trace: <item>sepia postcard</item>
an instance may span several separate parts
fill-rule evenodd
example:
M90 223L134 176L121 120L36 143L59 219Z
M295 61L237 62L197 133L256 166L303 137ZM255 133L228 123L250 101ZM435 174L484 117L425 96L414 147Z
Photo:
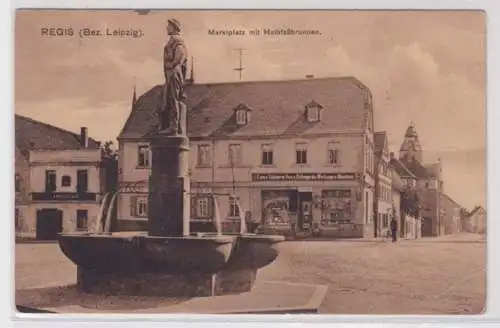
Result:
M18 312L56 314L299 314L483 314L486 308L486 13L479 11L327 11L17 10L15 17L15 304Z

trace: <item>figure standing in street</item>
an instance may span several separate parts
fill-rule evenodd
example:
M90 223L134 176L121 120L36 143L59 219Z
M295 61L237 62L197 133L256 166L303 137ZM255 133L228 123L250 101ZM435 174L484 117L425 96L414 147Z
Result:
M392 216L392 218L390 224L392 240L392 242L396 242L397 240L397 221L395 217L396 216Z

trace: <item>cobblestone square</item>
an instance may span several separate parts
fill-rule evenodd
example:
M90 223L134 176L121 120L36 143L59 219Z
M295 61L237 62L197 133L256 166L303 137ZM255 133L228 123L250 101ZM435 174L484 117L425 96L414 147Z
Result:
M320 309L322 314L480 314L485 307L486 291L486 244L483 236L472 234L457 234L449 236L417 240L402 240L394 244L388 241L351 240L339 241L294 241L284 243L281 247L282 251L275 262L259 272L258 280L281 281L329 285L328 293ZM16 289L55 286L74 283L77 268L65 258L56 244L16 244Z

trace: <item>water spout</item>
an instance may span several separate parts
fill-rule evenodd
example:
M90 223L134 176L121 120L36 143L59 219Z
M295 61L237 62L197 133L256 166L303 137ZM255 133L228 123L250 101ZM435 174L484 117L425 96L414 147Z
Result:
M115 192L112 197L109 203L107 210L106 220L105 220L103 232L106 233L112 232L111 231L111 222L114 209L116 204L116 200L118 193L119 192Z
M216 230L217 235L222 235L222 230L220 214L217 197L216 199L215 194L213 197L213 219L215 224Z
M109 200L110 196L109 192L104 195L104 196L100 206L100 210L96 221L95 222L91 232L98 233L99 233L103 232L104 226L103 218L106 214Z
M244 212L242 210L241 205L237 197L236 200L236 204L240 218L240 229L239 233L242 234L243 234L247 233L247 229L246 225Z

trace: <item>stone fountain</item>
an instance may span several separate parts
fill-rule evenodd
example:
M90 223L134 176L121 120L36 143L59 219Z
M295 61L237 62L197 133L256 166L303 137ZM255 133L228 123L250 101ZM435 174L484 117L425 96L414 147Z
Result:
M171 38L164 49L165 86L163 94L163 105L159 112L158 132L150 139L152 154L152 165L149 189L148 233L82 233L60 234L59 244L62 251L77 267L77 288L84 293L101 293L117 295L170 296L209 296L247 292L252 288L258 270L274 261L278 254L277 244L284 240L282 236L266 236L241 232L237 234L205 233L190 233L190 181L188 173L188 154L190 141L187 135L187 120L184 89L187 53L185 45L179 34L181 26L177 20L171 19L167 29Z

